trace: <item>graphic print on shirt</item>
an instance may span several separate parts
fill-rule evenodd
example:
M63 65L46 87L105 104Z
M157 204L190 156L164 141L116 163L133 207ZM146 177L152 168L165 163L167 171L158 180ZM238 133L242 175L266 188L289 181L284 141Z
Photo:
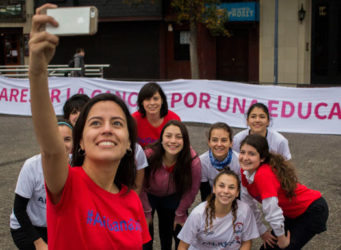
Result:
M108 230L111 231L119 232L128 231L142 231L141 225L139 220L136 221L135 219L131 218L127 220L116 221L112 219L105 216L100 215L98 212L92 210L88 210L87 219L87 224L92 226L103 227Z
M235 230L234 237L232 240L228 241L219 242L207 241L203 241L202 244L203 246L212 247L223 247L223 248L234 245L235 244L239 244L239 246L242 242L241 233L242 235L243 229L243 225L245 225L241 222L236 222L235 226ZM209 231L204 233L207 235L215 235L215 232L213 231Z
M152 138L150 137L142 138L138 137L138 140L139 144L144 145L154 143L157 139Z

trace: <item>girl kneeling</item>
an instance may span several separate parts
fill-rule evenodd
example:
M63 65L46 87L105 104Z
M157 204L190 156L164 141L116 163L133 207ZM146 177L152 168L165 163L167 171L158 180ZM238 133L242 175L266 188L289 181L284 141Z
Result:
M284 159L281 155L273 154L269 152L269 147L266 139L262 136L256 134L247 136L241 143L239 159L242 170L242 185L246 187L248 192L242 195L242 199L248 202L251 208L254 199L262 203L262 208L266 219L269 223L273 231L274 235L271 234L260 221L260 216L257 209L253 209L259 226L259 231L264 242L265 249L301 249L315 234L320 233L326 230L326 223L328 216L328 207L326 201L321 197L321 193L317 191L309 189L305 186L299 183L294 170Z
M237 199L240 191L240 182L238 177L233 171L226 169L219 173L214 180L213 193L209 195L207 201L200 204L192 211L181 231L177 238L181 239L178 250L191 249L240 249L244 250L251 249L251 239L258 238L259 236L255 219L252 211L247 204Z

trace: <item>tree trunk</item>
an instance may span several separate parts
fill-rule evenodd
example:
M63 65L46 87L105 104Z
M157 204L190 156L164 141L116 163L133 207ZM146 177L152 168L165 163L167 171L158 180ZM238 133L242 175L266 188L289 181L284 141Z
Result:
M191 75L192 79L200 79L199 72L198 56L197 43L197 25L195 22L191 21L190 24L190 59L191 71Z

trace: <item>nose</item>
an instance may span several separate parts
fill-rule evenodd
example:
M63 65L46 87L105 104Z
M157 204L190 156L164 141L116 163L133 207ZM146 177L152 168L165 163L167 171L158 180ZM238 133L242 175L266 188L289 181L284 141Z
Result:
M111 135L112 131L112 127L110 122L106 122L103 124L103 128L102 133L106 133L104 134L110 133Z
M175 143L176 141L175 135L174 137L173 135L170 139L171 144L172 143Z

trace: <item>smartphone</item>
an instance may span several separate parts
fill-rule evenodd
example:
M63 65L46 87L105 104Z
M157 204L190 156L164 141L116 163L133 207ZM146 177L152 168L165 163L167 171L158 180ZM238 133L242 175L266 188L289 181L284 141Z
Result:
M92 35L97 32L98 20L98 11L96 7L92 6L88 6L84 7L66 7L51 9L46 9L46 15L51 16L59 23L59 27L55 27L49 24L46 25L46 31L52 34L60 36L65 36L88 35Z

